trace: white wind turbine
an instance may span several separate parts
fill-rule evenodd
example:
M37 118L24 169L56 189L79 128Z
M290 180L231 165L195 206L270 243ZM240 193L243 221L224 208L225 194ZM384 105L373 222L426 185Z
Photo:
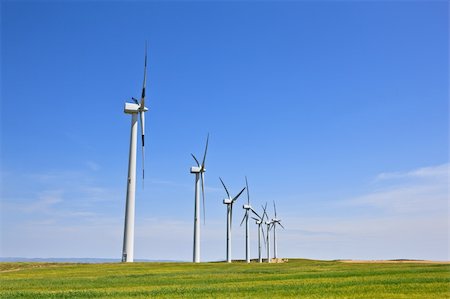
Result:
M262 229L262 225L264 221L265 211L262 217L255 211L252 208L251 211L259 218L251 217L251 218L255 220L257 225L258 225L258 262L261 263L262 263L262 257L261 242L261 238L264 242L265 245L266 240L265 242L264 230ZM264 207L263 205L263 209L265 209ZM267 207L267 202L266 205ZM261 237L262 234L262 239Z
M270 230L272 226L272 221L266 221L265 223L266 225L266 240L267 258L267 263L270 263ZM264 208L264 214L266 215L267 219L268 220L269 218L266 211L267 206L267 202L266 205Z
M122 258L122 262L133 262L134 258L134 230L136 178L136 159L137 137L137 129L138 113L140 117L142 144L142 161L143 165L142 172L142 177L144 181L144 172L145 152L144 148L145 124L145 112L149 110L145 105L146 72L147 64L147 44L145 48L144 75L142 93L140 102L134 98L131 99L135 102L133 103L125 103L124 113L131 114L131 131L129 157L126 202L123 245Z
M191 154L195 161L197 165L190 168L190 173L195 173L195 194L194 217L194 228L193 251L193 262L198 263L200 262L200 193L200 182L201 180L201 185L203 204L203 217L205 221L205 206L204 183L204 172L206 171L205 166L205 161L208 147L209 137L208 133L205 150L201 166L195 155Z
M277 247L276 230L276 225L280 225L284 230L284 226L281 223L281 219L278 219L277 216L275 202L273 201L275 217L271 219L273 229L274 253L274 257L276 260L277 256Z
M246 262L250 264L250 248L249 223L250 211L254 212L250 204L249 188L248 187L247 177L245 177L246 182L247 198L247 204L242 205L244 210L245 208L245 214L240 224L241 226L245 219L246 223Z
M227 204L227 234L226 255L226 259L228 263L231 263L231 233L232 215L232 211L233 205L234 203L246 188L245 187L233 198L232 199L224 183L220 177L219 178L227 194L228 198L227 198L223 200L223 204Z

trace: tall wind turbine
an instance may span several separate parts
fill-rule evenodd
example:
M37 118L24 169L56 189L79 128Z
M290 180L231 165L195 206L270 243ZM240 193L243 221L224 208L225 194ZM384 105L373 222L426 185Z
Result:
M273 228L273 232L274 250L274 257L276 260L277 256L277 247L276 230L276 225L280 225L284 230L284 226L281 223L281 219L278 219L277 216L275 202L273 201L274 210L275 216L275 218L271 219L272 224Z
M245 219L246 223L246 262L249 263L250 263L250 249L249 230L249 220L250 212L252 209L251 205L250 204L250 200L248 184L247 177L245 177L247 194L247 204L244 204L242 208L246 210L243 218L240 225L242 226L242 224L244 221Z
M263 239L265 244L266 241L265 241L264 232L262 228L262 225L264 221L264 213L262 217L256 212L256 211L251 208L251 210L255 215L255 216L259 218L251 217L251 218L255 220L257 225L258 225L258 262L261 263L262 263L262 258L261 243L261 239L262 239ZM261 238L261 234L262 236L262 238Z
M197 165L190 168L190 173L195 173L195 195L194 218L194 228L193 251L193 262L198 263L200 262L200 193L200 182L201 180L201 185L203 204L203 217L205 221L205 206L204 183L204 172L206 171L205 166L205 162L208 146L209 138L209 134L208 134L203 158L201 166L195 155L191 154Z
M126 202L123 245L122 258L122 262L133 262L134 258L134 237L135 203L136 175L136 159L137 137L137 127L138 115L139 113L141 128L142 154L142 161L143 165L142 170L142 178L144 181L145 147L144 149L145 123L145 113L148 109L145 105L145 96L147 65L147 44L145 48L144 75L143 84L140 102L137 99L133 98L134 103L125 103L124 112L127 114L131 114L131 130L128 171L127 186Z
M232 211L233 205L234 203L243 192L246 188L245 187L233 198L232 199L224 183L220 177L219 178L226 192L228 197L227 198L223 200L223 204L227 204L227 236L226 255L226 259L228 263L231 263L231 233L232 215Z

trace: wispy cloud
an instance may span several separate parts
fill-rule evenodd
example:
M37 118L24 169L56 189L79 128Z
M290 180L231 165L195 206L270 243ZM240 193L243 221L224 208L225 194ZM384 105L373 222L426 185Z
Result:
M80 172L70 171L47 171L43 172L26 174L24 179L30 180L31 182L42 183L49 183L60 182L64 180L69 180L74 179L80 176Z
M60 225L74 222L76 218L80 223L93 220L91 219L105 214L105 207L109 207L119 202L119 195L116 189L103 187L96 182L86 171L47 171L28 174L21 178L21 183L29 187L25 190L21 190L17 189L2 196L2 211L7 215L10 223L14 223L15 219L27 219L24 221L36 221L41 222L43 220ZM108 202L108 204L99 204L99 202ZM12 218L11 215L16 215L16 218Z
M376 179L380 185L377 190L361 196L345 201L346 204L380 208L387 212L402 213L411 213L440 212L446 209L448 201L449 192L448 181L448 164L444 164L436 166L420 168L406 172L400 172L382 173L377 176Z
M48 191L44 191L39 193L36 200L30 203L22 204L18 206L21 210L28 213L32 213L41 212L48 213L51 209L53 207L58 204L63 202L63 196L62 198L63 192L60 190L52 190Z
M361 206L369 206L383 209L386 211L398 213L414 213L437 212L444 210L448 201L448 187L441 185L419 185L415 186L404 186L382 191L375 192L348 200L346 203L349 204Z
M322 206L320 214L310 215L307 210L300 216L296 217L292 216L284 218L284 223L287 229L280 234L280 238L285 240L284 246L289 246L286 254L299 254L314 258L324 258L328 259L341 258L379 259L392 258L407 258L448 260L448 233L449 229L448 214L449 191L448 178L448 164L439 165L415 169L405 172L396 172L384 173L376 176L376 185L366 186L369 190L364 194L347 199L330 202L326 205Z
M420 168L406 172L383 172L376 176L375 181L395 180L402 179L410 179L414 178L425 179L448 179L449 169L449 163L440 165Z

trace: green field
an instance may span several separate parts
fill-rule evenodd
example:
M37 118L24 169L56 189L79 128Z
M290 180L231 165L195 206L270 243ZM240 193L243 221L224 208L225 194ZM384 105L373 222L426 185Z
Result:
M207 297L214 298L265 298L284 297L307 298L450 298L450 265L433 263L346 263L335 261L291 260L281 264L207 263L196 264L188 263L77 264L51 263L0 263L0 298L128 298L132 297L145 298L153 297L176 298L184 297L197 298Z

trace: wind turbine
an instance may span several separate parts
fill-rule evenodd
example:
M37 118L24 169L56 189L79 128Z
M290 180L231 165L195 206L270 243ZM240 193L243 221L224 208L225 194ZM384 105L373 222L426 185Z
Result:
M264 232L262 228L262 225L264 221L265 212L262 217L255 211L251 208L251 211L259 218L251 217L251 218L255 220L257 225L258 225L258 262L261 263L262 263L262 259L261 242L261 233L262 235L262 239L264 240L264 244L266 242L265 239ZM265 209L264 206L263 209ZM266 205L267 207L267 202Z
M267 258L267 263L270 263L270 234L269 234L272 224L273 224L272 221L265 221L266 227L266 240ZM267 202L265 207L263 207L264 211L264 212L263 216L265 214L268 220L269 218L266 211L267 206Z
M242 223L246 220L246 262L250 264L250 242L249 237L250 239L249 232L249 223L250 211L252 211L252 208L250 204L249 188L248 187L247 177L245 177L247 194L247 204L242 205L244 210L245 208L245 214L240 224L242 227Z
M200 182L201 180L201 185L203 204L203 217L205 222L205 206L204 183L204 172L206 171L205 166L205 162L208 146L209 138L209 134L208 134L203 158L201 166L195 155L191 154L197 165L190 168L190 173L195 173L195 195L194 218L194 228L193 251L193 262L198 263L200 262L200 193Z
M231 231L232 215L232 211L233 205L234 203L243 192L246 188L245 187L233 198L232 199L224 183L220 177L219 178L227 194L228 198L227 198L223 200L223 204L227 204L227 238L226 255L226 259L228 263L231 263Z
M278 219L277 216L275 202L273 201L274 208L275 218L272 218L271 220L273 228L274 249L274 256L275 260L277 258L277 254L276 229L276 225L280 225L284 230L284 226L281 223L281 219Z
M140 103L137 99L133 98L132 99L134 103L125 102L124 112L127 114L131 114L131 130L128 171L127 186L126 202L123 245L122 258L122 262L133 262L134 258L134 230L135 206L136 172L136 159L137 137L137 129L138 113L140 118L142 149L142 179L144 180L145 148L144 149L145 123L145 112L149 110L145 105L145 96L147 65L147 43L145 49L144 74L143 85Z

